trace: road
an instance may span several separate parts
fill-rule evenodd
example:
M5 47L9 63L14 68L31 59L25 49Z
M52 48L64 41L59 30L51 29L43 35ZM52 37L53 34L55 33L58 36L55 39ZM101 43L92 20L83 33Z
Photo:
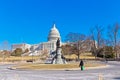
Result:
M120 62L108 62L107 64L110 66L106 68L94 69L90 69L82 71L80 70L14 70L6 69L9 67L14 65L5 64L3 66L1 63L0 68L0 80L100 80L99 78L103 78L101 80L120 80Z

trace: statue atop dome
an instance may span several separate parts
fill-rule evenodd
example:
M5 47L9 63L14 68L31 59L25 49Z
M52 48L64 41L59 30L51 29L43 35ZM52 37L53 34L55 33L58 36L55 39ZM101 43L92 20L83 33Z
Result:
M56 25L54 23L53 28L56 28Z

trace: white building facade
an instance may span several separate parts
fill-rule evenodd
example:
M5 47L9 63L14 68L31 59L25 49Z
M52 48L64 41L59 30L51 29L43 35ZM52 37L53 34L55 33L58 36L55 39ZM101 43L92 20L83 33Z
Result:
M47 50L48 52L49 53L50 53L56 50L56 41L59 39L57 38L61 39L60 34L57 28L56 29L56 25L54 24L50 31L48 35L48 42L46 42L40 43L39 48L39 49L43 50Z
M17 48L21 48L24 52L26 49L30 49L31 45L29 44L24 43L20 44L13 44L12 47L12 51L13 51Z
M57 38L61 39L60 33L59 33L58 29L57 29L55 24L54 24L50 31L49 31L47 40L49 41L46 42L42 42L38 44L31 45L27 44L13 44L12 47L12 51L13 51L17 48L21 48L22 50L29 49L30 50L29 54L32 55L36 54L36 53L40 54L40 52L47 50L48 53L50 53L56 50L56 41L59 39Z

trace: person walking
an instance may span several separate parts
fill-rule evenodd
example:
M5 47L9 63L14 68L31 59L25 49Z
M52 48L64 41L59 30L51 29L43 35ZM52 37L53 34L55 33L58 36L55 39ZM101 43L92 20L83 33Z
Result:
M84 64L83 60L81 60L79 66L80 68L81 66L81 70L84 70Z

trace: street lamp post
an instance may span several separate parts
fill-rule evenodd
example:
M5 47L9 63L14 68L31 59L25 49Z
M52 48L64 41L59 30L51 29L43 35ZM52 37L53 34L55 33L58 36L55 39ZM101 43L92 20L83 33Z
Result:
M33 52L32 54L32 64L33 62Z

